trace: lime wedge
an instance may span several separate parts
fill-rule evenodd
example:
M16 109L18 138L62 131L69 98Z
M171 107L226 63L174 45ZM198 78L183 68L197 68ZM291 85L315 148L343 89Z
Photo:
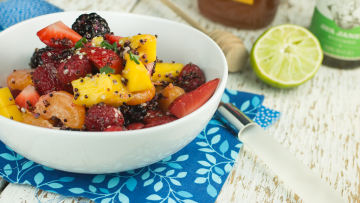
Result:
M282 88L286 88L295 87L305 82L314 76L318 70L322 62L323 56L322 50L319 42L315 36L308 30L300 26L288 24L284 24L270 28L261 36L258 39L254 45L250 57L251 64L256 75L264 82L275 87Z

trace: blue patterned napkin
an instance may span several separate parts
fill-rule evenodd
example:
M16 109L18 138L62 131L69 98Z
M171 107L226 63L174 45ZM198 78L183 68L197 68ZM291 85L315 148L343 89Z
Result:
M0 142L0 175L11 183L30 184L40 189L69 196L87 197L99 203L122 202L154 202L158 203L162 202L171 203L179 202L186 203L204 202L209 203L214 202L219 193L231 170L242 144L223 124L218 117L214 116L204 130L187 146L175 154L166 158L159 162L139 169L119 173L94 175L70 173L52 169L35 163L21 156ZM222 101L232 103L242 110L249 117L265 128L274 122L280 117L280 113L262 106L264 96L230 90L225 90Z
M52 169L33 162L21 156L0 142L0 176L12 183L29 184L40 189L68 196L86 197L100 203L119 202L123 203L132 202L164 202L169 203L180 202L184 203L205 202L214 202L231 170L242 144L223 124L215 115L207 126L192 142L179 152L152 165L138 169L120 173L94 175L70 173ZM45 14L62 11L62 10L42 0L9 0L0 3L0 31L10 26L26 19ZM226 90L221 101L233 103L248 116L264 128L270 125L280 117L280 113L262 106L264 96L230 90Z

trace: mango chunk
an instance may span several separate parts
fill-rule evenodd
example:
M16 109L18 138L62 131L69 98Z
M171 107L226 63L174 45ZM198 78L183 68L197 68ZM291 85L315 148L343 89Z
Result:
M10 119L13 120L21 122L22 120L22 115L19 109L18 109L16 105L10 105L12 106L1 107L0 110L0 115Z
M104 41L104 38L100 36L101 37L94 37L91 42L92 44L92 46L96 47L100 47L101 42Z
M173 82L173 78L177 77L180 73L184 66L183 64L179 63L156 63L155 70L155 72L151 78L152 81L154 82L158 82L165 81L170 83Z
M128 53L125 54L126 65L122 72L122 76L128 80L127 83L127 88L128 88L130 92L138 92L148 90L152 88L154 88L153 87L148 70L146 68L142 63L138 64L134 61L130 59L130 57Z
M73 103L77 105L85 105L86 107L90 107L101 102L103 102L108 105L117 106L121 106L125 101L125 103L131 100L131 94L126 87L122 82L126 80L120 75L108 74L98 74L91 77L87 77L72 81L72 85L74 89L74 98Z
M9 88L7 87L5 87L0 89L0 108L2 107L6 107L11 105L15 105L15 101L11 93Z
M157 44L155 36L148 34L143 34L141 35L137 35L129 37L122 38L119 40L119 44L123 47L125 42L130 42L130 46L132 49L136 49L138 50L140 58L138 59L144 63L142 64L146 64L154 62L156 59L156 44ZM146 57L144 56L146 53Z

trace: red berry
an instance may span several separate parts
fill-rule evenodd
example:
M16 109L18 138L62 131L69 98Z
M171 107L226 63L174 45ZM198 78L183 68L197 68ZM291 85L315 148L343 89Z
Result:
M65 84L70 83L74 80L81 78L79 77L84 77L88 74L91 74L92 70L92 66L90 61L88 60L86 56L78 55L74 55L69 59L68 59L63 62L61 62L57 68L57 75L60 81Z
M22 91L18 89L13 89L15 90L11 90L11 93L14 99L16 99L16 98Z
M42 42L49 46L53 48L72 48L76 43L78 41L82 38L80 35L60 21L58 21L48 26L37 32L37 35Z
M205 83L205 78L203 73L200 68L197 65L190 63L186 65L185 65L178 77L178 82L180 87L184 89L186 92L190 92L194 90Z
M40 97L39 93L35 90L34 86L30 85L29 85L19 94L15 100L15 102L20 108L24 108L30 111L34 109L36 103L39 101Z
M211 97L215 91L221 79L217 78L206 83L199 87L195 90L191 92L187 93L184 94L178 97L172 102L168 108L169 111L174 115L179 118L181 118L193 112L199 108L207 102Z
M129 125L126 127L128 130L133 130L142 129L145 125L142 123L133 123Z
M103 132L107 132L120 131L124 131L127 129L125 128L124 130L124 127L112 126L110 127L109 127L104 130L103 131Z
M42 66L38 66L40 67L36 68L33 74L33 82L37 89L37 91L41 94L39 95L44 95L53 91L65 91L70 93L73 94L73 89L71 84L65 84L61 83L59 79L56 76L56 69L48 67Z
M113 126L122 127L124 124L124 118L122 114L117 108L101 103L100 104L92 106L87 112L87 114L85 120L86 127L87 127L89 131L102 131L104 130L109 126L115 127Z
M148 109L147 114L144 119L144 123L147 124L143 127L146 128L147 128L156 126L164 124L171 122L175 120L177 120L177 118L171 115L165 115L167 114L160 110L149 110Z
M105 33L105 38L112 46L114 42L116 42L118 47L122 46L121 45L120 46L119 41L122 37L123 39L123 37L113 35L112 33L107 33L106 35Z
M100 69L105 66L108 66L115 70L115 74L120 74L124 67L123 65L123 61L114 51L97 47L91 47L89 48L83 48L79 51L86 53L90 61L99 69Z
M68 49L55 49L57 50L53 50L43 53L41 56L41 60L43 61L44 65L49 67L53 67L57 68L61 61L67 59L68 57L73 55L72 51Z

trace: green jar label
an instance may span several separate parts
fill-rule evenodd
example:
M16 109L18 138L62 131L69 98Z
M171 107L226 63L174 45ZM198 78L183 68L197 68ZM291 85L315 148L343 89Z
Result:
M322 47L324 54L337 59L348 60L352 61L355 60L360 60L360 7L357 9L355 3L352 7L348 5L340 6L336 3L330 4L323 0L318 0L317 6L315 9L313 17L310 28L310 30L318 39ZM341 0L337 2L341 2Z

